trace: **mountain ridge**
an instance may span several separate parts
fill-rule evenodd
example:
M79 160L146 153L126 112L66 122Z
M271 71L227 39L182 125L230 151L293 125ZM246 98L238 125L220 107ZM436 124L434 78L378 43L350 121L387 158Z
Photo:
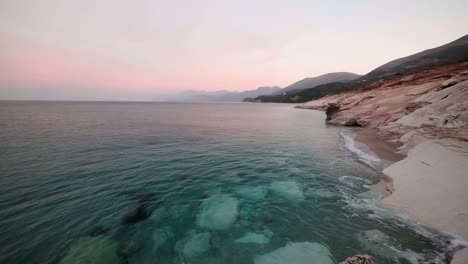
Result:
M234 91L234 92L223 90L215 91L211 92L211 91L188 90L180 92L176 94L161 97L155 100L160 101L171 101L194 102L241 102L244 98L249 97L256 97L265 94L272 94L280 91L282 87L274 86L262 86L253 90L241 91L242 92Z
M349 72L332 72L313 77L305 78L294 83L282 89L281 93L293 91L295 90L298 91L317 86L323 84L327 83L336 82L350 81L358 78L362 76L362 75L357 74Z
M319 85L298 91L293 90L285 93L273 95L265 95L250 99L244 101L248 102L269 102L292 103L301 103L317 99L327 95L331 95L359 88L364 86L381 80L390 79L397 76L405 75L425 70L437 66L454 63L462 62L468 60L468 35L464 36L444 45L426 50L404 57L393 60L382 65L376 68L365 75L349 82L333 82Z

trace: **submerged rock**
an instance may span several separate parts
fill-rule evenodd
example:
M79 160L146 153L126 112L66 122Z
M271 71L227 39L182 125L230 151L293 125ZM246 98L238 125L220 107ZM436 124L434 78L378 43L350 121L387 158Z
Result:
M290 243L283 247L275 250L266 254L255 257L255 264L309 264L313 263L322 264L334 264L333 260L331 259L331 255L328 249L322 245L318 243L304 242L298 243Z
M242 197L246 199L253 200L259 200L263 199L266 195L267 194L267 190L263 187L249 186L244 186L236 189L236 193L240 195Z
M286 199L295 200L299 201L304 200L304 196L303 192L295 181L277 181L272 183L271 188L272 192L277 195L286 198Z
M151 213L150 219L153 221L158 222L165 218L167 215L168 214L167 209L166 207L160 207L156 209Z
M266 213L264 209L254 205L255 204L246 204L241 207L241 208L239 213L240 221L242 221L244 225L263 224L264 222L269 220L268 214Z
M219 196L214 196L209 198L202 203L200 210L197 216L196 222L198 226L206 228L213 230L223 230L228 228L235 223L238 217L239 211L239 203L237 199L233 197L226 195L221 195Z
M368 255L357 255L355 256L349 257L344 261L339 264L375 264L375 263L372 257Z
M152 193L136 192L138 193L127 193L127 197L137 202L137 206L127 212L122 219L122 225L129 225L144 221L151 215L148 211L148 205L153 201L157 199L156 194Z
M267 244L270 242L270 238L268 237L264 234L259 234L250 232L248 233L247 233L243 236L235 240L236 243L250 243L263 244Z
M147 212L146 208L146 204L140 204L135 208L131 210L123 217L122 222L123 225L128 225L137 223L145 220L151 215Z
M69 250L65 256L60 262L60 264L112 264L119 263L119 259L117 255L117 242L108 237L99 236L97 237L84 237L80 238L75 242L71 246Z
M184 256L189 258L198 256L202 254L210 249L210 245L211 235L209 232L204 232L202 233L192 233L186 240L182 248L182 253Z
M269 238L270 239L272 238L274 234L271 230L267 229L264 229L263 232L263 234Z
M186 204L187 205L176 205L172 207L169 211L169 213L170 217L174 220L179 220L185 216L189 211L190 209L190 205Z
M165 227L163 228L159 228L153 231L152 238L154 244L156 248L161 246L167 242L167 240L168 240L174 237L174 233L172 231L169 227Z

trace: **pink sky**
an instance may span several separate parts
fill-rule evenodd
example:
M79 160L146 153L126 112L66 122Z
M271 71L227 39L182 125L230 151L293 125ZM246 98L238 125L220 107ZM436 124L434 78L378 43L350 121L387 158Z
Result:
M464 11L468 10L466 1L384 1L357 1L351 4L343 1L216 1L207 0L197 1L25 1L5 0L0 3L0 99L151 100L154 96L186 90L249 90L268 85L286 86L300 79L336 71L347 71L363 74L388 61L449 42L468 33L468 20Z

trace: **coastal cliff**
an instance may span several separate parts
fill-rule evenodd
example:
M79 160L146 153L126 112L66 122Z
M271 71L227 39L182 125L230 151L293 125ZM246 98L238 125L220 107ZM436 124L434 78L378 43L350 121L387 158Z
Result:
M370 128L375 130L379 138L398 145L398 153L408 156L383 170L383 174L393 179L393 194L384 199L385 203L402 210L424 223L467 239L468 235L468 176L468 62L448 65L441 66L411 74L375 82L356 90L324 97L301 105L296 108L326 111L328 124ZM468 263L467 247L456 255L452 263Z
M451 138L468 141L468 62L442 66L389 80L375 82L360 89L324 97L299 106L297 108L321 110L327 112L327 123L346 126L357 126L377 129L380 137L385 140L395 143L402 143L399 152L406 155L410 149L423 141L440 138Z

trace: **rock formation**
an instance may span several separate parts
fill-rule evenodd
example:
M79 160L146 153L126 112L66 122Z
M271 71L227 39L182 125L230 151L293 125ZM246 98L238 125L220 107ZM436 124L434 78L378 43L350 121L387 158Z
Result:
M371 256L367 255L357 255L355 256L349 257L344 261L339 264L373 264L375 263Z
M389 80L375 82L360 89L340 94L329 96L303 104L299 108L322 110L326 110L328 123L337 125L352 126L359 126L378 129L380 135L384 140L403 144L399 152L406 155L408 150L423 141L439 138L453 138L468 141L468 62L442 66Z
M442 66L387 80L381 80L352 91L325 97L306 103L297 108L313 109L326 111L328 123L337 125L366 127L376 129L378 136L383 139L400 145L399 152L409 156L383 170L384 175L391 177L394 183L394 192L383 201L400 209L425 223L442 230L467 238L468 234L467 222L468 206L466 202L468 198L467 172L468 168L468 61L455 64ZM468 255L466 250L455 256L453 263L468 263Z

